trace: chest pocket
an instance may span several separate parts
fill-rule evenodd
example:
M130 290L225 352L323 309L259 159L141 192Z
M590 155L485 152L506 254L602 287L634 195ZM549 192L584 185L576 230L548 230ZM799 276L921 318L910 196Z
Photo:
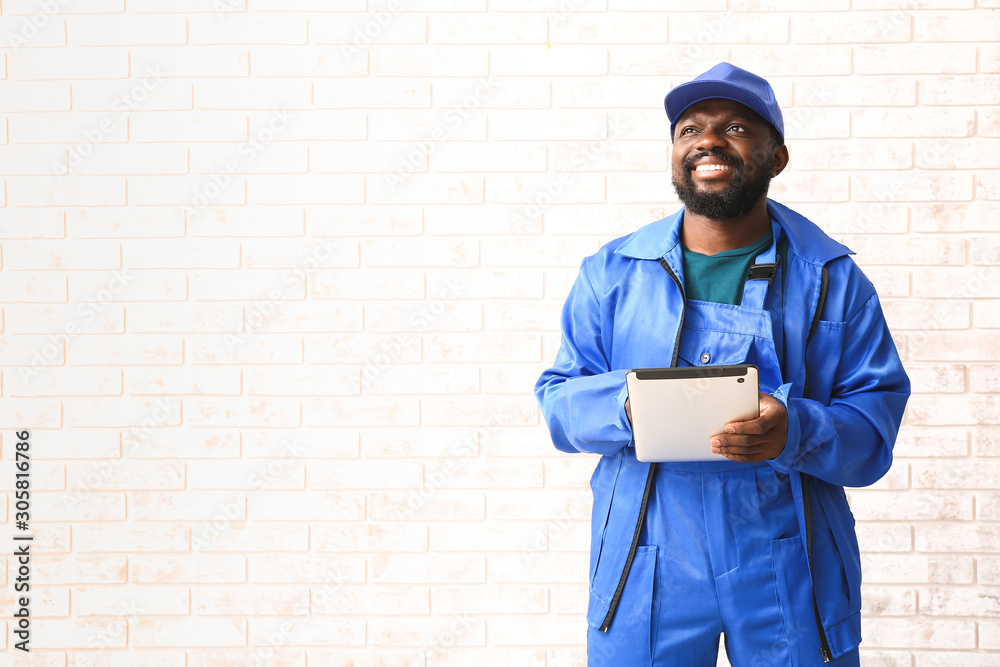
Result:
M678 365L687 366L727 365L747 363L748 357L753 340L753 335L723 331L692 329L684 327L678 351L679 361Z

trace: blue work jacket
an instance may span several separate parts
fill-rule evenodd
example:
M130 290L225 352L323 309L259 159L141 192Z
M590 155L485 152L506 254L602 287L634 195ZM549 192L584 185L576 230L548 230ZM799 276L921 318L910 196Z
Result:
M860 644L861 570L859 549L844 486L868 486L882 477L891 465L892 449L911 388L888 329L874 288L851 257L852 252L797 212L769 199L768 211L788 241L783 278L769 289L765 308L771 313L775 339L781 342L782 385L764 389L784 403L788 418L787 439L781 454L767 463L790 476L802 538L808 551L820 621L834 659ZM651 464L636 461L631 428L624 412L626 371L633 368L673 366L679 356L692 365L701 365L697 339L680 336L684 310L682 246L679 239L683 210L604 245L597 253L584 259L561 313L562 341L554 365L542 373L534 389L557 450L602 454L591 478L593 497L588 623L602 629L627 567ZM722 357L740 359L746 350L716 350L713 363L726 363Z

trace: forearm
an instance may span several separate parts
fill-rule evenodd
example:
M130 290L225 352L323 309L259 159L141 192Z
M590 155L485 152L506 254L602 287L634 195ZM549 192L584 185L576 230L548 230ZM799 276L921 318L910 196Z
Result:
M550 370L544 373L536 385L535 392L556 448L568 452L589 452L603 454L612 454L632 442L632 431L624 412L624 403L626 398L625 381L626 370L617 370L594 375L569 377Z

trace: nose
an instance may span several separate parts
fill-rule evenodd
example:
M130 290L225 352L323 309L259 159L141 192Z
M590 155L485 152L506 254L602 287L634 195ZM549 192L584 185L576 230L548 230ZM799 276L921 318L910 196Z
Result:
M705 151L728 147L728 139L723 127L713 124L708 124L698 136L695 147L697 149Z

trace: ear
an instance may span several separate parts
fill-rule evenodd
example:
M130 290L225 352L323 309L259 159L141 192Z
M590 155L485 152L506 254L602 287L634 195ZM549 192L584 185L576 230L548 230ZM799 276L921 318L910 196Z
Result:
M782 145L775 150L774 159L771 176L773 178L780 174L786 167L789 161L789 153L786 145Z

